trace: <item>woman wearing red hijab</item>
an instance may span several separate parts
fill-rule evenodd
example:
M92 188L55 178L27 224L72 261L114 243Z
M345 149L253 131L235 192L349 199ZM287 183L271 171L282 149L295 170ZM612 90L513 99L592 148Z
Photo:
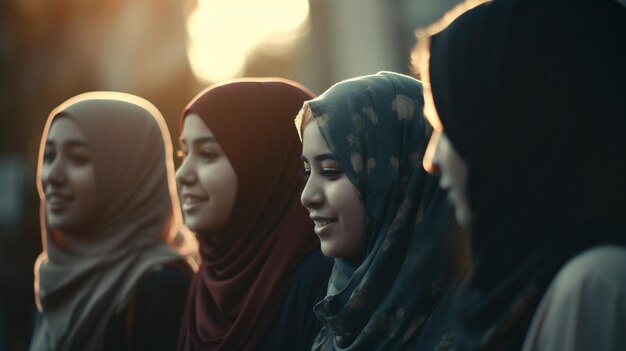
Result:
M303 186L300 155L301 146L293 122L304 101L314 98L310 92L296 83L280 79L247 79L227 82L209 87L190 102L183 112L181 142L184 160L177 173L186 224L196 233L200 243L201 267L192 284L182 324L178 350L290 350L309 349L320 326L313 313L313 305L324 296L332 262L321 255L308 213L300 204L300 194Z

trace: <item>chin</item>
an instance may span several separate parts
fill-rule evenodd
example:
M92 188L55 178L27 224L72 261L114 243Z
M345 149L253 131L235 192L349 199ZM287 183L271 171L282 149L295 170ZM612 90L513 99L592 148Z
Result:
M330 245L322 243L321 242L320 249L323 255L331 259L340 258L336 251L331 247L328 247L332 245Z
M328 247L331 245L324 245L324 243L321 243L320 249L322 253L325 256L332 259L351 259L359 255L358 254L354 254L348 249L344 248Z
M64 219L52 219L48 220L47 224L50 229L60 232L67 235L72 236L81 234L81 231L86 230L84 225L73 221L69 221Z
M202 221L202 219L194 220L196 219L186 218L185 221L185 225L192 231L197 234L214 234L219 232L224 226L219 223Z

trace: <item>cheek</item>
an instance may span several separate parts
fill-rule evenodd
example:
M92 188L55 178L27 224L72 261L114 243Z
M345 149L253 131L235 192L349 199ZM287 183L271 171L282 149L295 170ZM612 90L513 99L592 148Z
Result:
M96 208L96 199L97 187L94 168L92 167L80 167L82 168L67 172L70 181L74 186L76 196L80 203L80 207L78 210L87 215L91 214L91 211Z
M231 213L235 203L237 195L237 180L234 173L229 175L225 175L221 180L219 185L220 199L223 202L220 204L223 209L223 211L228 217Z
M213 197L223 199L231 197L236 191L236 176L230 167L226 164L220 162L203 166L198 169L199 182L210 197Z
M63 230L69 234L75 234L89 227L93 222L95 218L97 209L97 189L94 168L89 166L75 168L70 166L66 171L65 175L67 180L63 185L65 190L70 192L74 199L66 209L60 213L46 212L46 219L52 228ZM43 180L45 185L45 178Z
M362 250L362 246L364 230L364 214L361 203L355 195L355 201L351 201L350 206L347 208L345 216L347 217L346 229L348 235L347 239L351 242L353 246L355 251L359 252Z
M42 167L41 171L40 180L43 188L45 189L47 182L49 171L49 167L44 164Z
M237 179L233 169L228 162L217 162L201 168L198 172L199 181L209 198L214 210L219 212L221 216L230 214L235 202L237 191Z
M333 202L340 218L345 235L345 239L360 250L362 243L363 234L364 214L363 207L357 192L352 184L346 176L335 183L333 191L329 191L329 202Z
M353 217L359 213L362 215L362 205L356 190L347 177L344 177L334 182L327 190L326 195L329 202L338 211L340 216Z

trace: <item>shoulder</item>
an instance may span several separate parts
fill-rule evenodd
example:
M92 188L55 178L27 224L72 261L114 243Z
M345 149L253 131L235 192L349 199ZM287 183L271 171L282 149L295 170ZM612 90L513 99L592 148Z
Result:
M134 299L135 310L134 312L136 321L148 322L150 318L158 314L171 315L178 316L182 310L192 278L192 271L184 266L177 264L166 264L157 267L145 276L139 284Z
M143 278L138 287L133 308L131 313L132 327L131 339L132 349L167 350L175 349L176 342L186 299L193 273L191 269L182 264L175 263L162 265L153 270Z
M328 280L335 261L323 255L319 249L316 249L303 258L298 265L294 274L294 282L301 279L323 279Z
M334 264L334 260L328 258L323 255L318 248L303 258L297 267L292 277L287 295L284 300L284 304L283 309L291 305L301 306L310 305L312 311L312 306L326 295L328 281Z
M318 248L304 257L298 264L291 281L287 295L282 300L282 307L265 336L259 350L311 350L311 344L321 325L313 311L313 306L325 296L328 280L333 267L334 261L324 256Z
M140 280L133 298L123 310L112 315L106 329L105 338L103 349L108 350L143 349L157 350L166 349L174 349L180 320L193 271L183 262L172 262L154 268Z
M581 253L571 259L562 267L553 281L549 290L553 293L557 294L556 299L560 296L565 297L572 294L581 295L581 298L595 298L596 294L608 294L620 292L624 293L626 288L626 248L613 245L605 245L603 246L596 246ZM594 303L602 303L602 301L595 301Z
M144 295L153 293L162 289L174 289L178 287L187 287L192 279L193 271L183 263L176 262L158 266L149 272L139 283L137 295L139 297Z
M569 313L574 318L600 309L615 310L618 306L617 301L626 299L626 247L611 245L603 245L588 249L570 259L559 271L551 283L542 300L550 301L546 307L547 311L553 310L559 313Z
M626 341L620 332L626 324L626 305L621 302L626 300L626 247L605 245L593 247L570 259L560 270L551 283L536 311L525 341L524 350L579 349L600 349L609 350L626 348Z

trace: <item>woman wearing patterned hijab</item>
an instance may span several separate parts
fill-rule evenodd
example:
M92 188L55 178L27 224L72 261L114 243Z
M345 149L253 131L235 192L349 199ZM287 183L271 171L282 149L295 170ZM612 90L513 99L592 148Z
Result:
M241 79L212 85L195 97L184 110L182 120L181 147L185 158L177 172L186 224L197 234L202 261L199 271L194 278L182 325L178 350L308 350L320 326L313 313L313 305L323 297L332 263L320 253L307 212L299 205L299 196L302 189L300 147L293 120L303 103L313 97L309 91L296 83L285 79L268 78L264 79Z
M454 224L452 212L443 192L437 187L437 178L428 175L420 164L431 132L422 115L423 102L420 82L410 77L390 72L380 73L340 82L316 99L307 102L301 112L299 124L303 141L303 158L307 183L301 197L302 203L309 211L324 254L336 259L326 297L314 307L324 326L317 337L313 350L351 350L446 349L453 337L448 310L455 290L469 266L464 236Z
M174 181L171 144L164 120L156 108L146 100L127 94L108 92L94 92L79 95L65 102L50 113L42 136L38 164L38 187L41 200L41 224L44 249L35 266L35 287L38 306L41 313L31 345L33 350L173 349L184 302L194 263L189 259L196 248L194 239L183 231Z

